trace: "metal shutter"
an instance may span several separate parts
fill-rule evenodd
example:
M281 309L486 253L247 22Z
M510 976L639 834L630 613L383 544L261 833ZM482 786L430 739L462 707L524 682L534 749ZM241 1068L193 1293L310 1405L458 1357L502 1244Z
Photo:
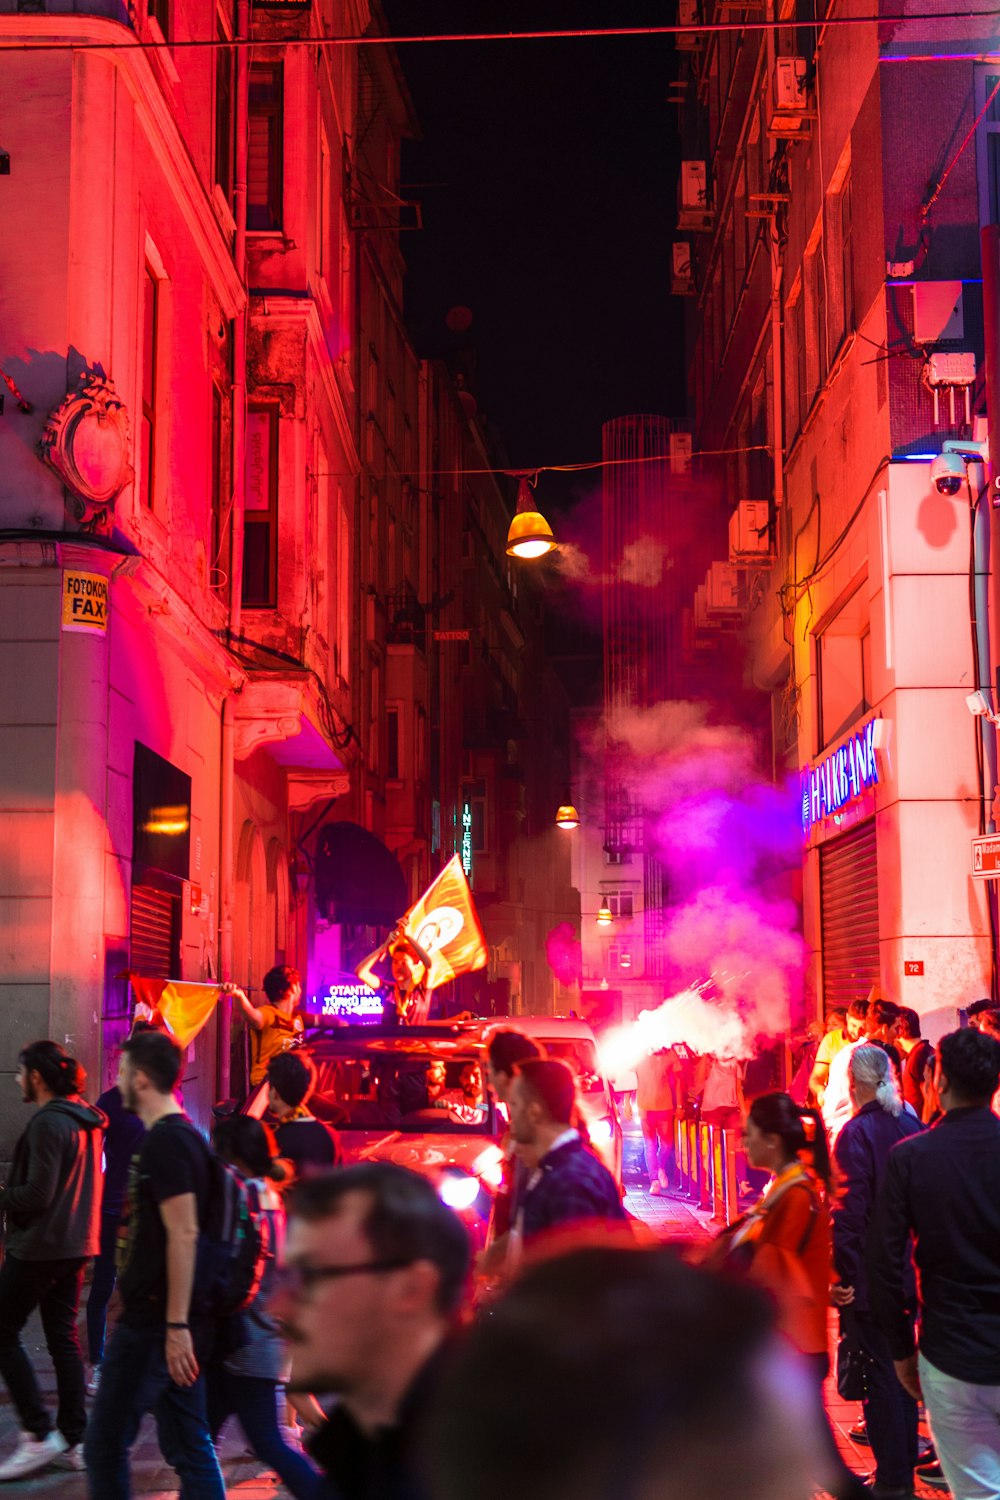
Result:
M140 975L161 978L176 978L179 958L178 947L178 899L169 893L152 887L135 884L132 889L131 908L131 968Z
M879 976L879 920L875 820L870 819L849 833L823 845L820 850L820 875L823 991L826 1011L847 1007L853 1000L864 999Z

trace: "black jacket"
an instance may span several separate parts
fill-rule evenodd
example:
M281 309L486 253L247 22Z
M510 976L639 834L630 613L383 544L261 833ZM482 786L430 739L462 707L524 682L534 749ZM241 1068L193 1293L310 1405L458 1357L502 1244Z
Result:
M897 1118L883 1110L877 1101L871 1101L846 1123L837 1137L834 1154L841 1174L841 1184L832 1215L834 1266L839 1282L855 1288L855 1300L851 1305L856 1313L867 1314L870 1308L866 1259L873 1209L880 1196L891 1149L900 1141L921 1132L920 1121L904 1109ZM915 1306L915 1284L911 1258L907 1253L908 1272L903 1284L909 1306Z
M949 1376L972 1384L1000 1385L1000 1121L986 1105L951 1110L927 1130L900 1143L891 1150L882 1191L874 1214L868 1263L873 1316L886 1333L894 1360L913 1354L913 1333L906 1315L905 1268L907 1239L912 1232L920 1287L920 1351L931 1364Z
M523 1210L522 1226L525 1240L552 1228L601 1220L621 1221L626 1218L617 1186L609 1171L579 1137L557 1147L540 1160L538 1177L527 1187L519 1205Z
M401 1404L396 1424L370 1436L361 1430L343 1406L335 1406L328 1420L309 1445L309 1451L326 1476L327 1483L318 1488L315 1500L430 1500L430 1492L422 1469L421 1454L425 1418L452 1355L452 1344L446 1340L417 1373Z
M99 1252L102 1181L101 1158L106 1115L79 1097L52 1099L36 1112L14 1148L12 1168L7 1184L0 1189L0 1209L7 1215L7 1252L19 1260L52 1260L94 1256Z

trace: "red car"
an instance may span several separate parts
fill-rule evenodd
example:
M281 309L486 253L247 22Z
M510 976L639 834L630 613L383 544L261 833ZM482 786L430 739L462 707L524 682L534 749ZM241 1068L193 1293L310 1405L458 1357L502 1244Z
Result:
M442 1199L465 1221L475 1248L484 1245L494 1197L501 1180L502 1154L498 1143L504 1126L483 1083L477 1041L457 1027L435 1025L388 1030L358 1026L310 1039L302 1045L317 1069L318 1081L308 1109L338 1130L346 1163L373 1160L393 1161L431 1179ZM267 1118L267 1085L263 1082L249 1095L243 1111L257 1118Z

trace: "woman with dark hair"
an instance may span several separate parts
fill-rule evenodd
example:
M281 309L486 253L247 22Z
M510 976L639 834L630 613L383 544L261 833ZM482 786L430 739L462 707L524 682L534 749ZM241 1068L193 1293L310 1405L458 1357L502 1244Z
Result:
M799 1352L812 1375L825 1436L826 1468L822 1483L837 1500L862 1500L869 1490L842 1460L825 1414L822 1385L829 1371L828 1332L832 1255L830 1215L827 1200L831 1171L824 1120L818 1109L801 1109L787 1093L777 1092L761 1095L749 1106L744 1135L748 1164L772 1175L762 1198L733 1235L731 1244L746 1247L750 1277L772 1289L779 1306L779 1328Z
M243 1342L240 1347L208 1372L208 1421L214 1441L228 1417L236 1414L254 1454L273 1469L296 1500L310 1500L319 1495L320 1475L307 1458L286 1442L281 1430L284 1407L284 1383L288 1380L290 1359L278 1324L268 1315L267 1304L274 1289L275 1273L283 1258L285 1211L276 1184L284 1182L287 1168L278 1156L273 1134L268 1126L248 1116L234 1115L217 1120L213 1130L213 1144L218 1155L244 1179L253 1213L261 1222L270 1247L267 1267L253 1303L241 1313ZM314 1402L315 1410L307 1413L316 1424L326 1419L322 1409Z
M39 1106L16 1144L8 1180L0 1189L0 1209L6 1214L6 1253L0 1272L0 1373L18 1413L21 1431L17 1450L0 1465L0 1481L21 1479L53 1463L69 1469L83 1469L82 1442L86 1426L85 1374L76 1324L85 1262L98 1251L101 1192L101 1149L106 1116L79 1096L85 1081L84 1069L54 1041L40 1040L25 1047L18 1057L17 1079L23 1102ZM35 1308L40 1310L46 1341L55 1369L58 1398L56 1424L51 1418L19 1334Z

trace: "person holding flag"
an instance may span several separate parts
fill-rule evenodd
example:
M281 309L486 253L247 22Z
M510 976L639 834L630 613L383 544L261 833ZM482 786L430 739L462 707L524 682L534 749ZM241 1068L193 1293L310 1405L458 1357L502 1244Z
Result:
M428 1018L433 991L458 976L485 967L488 951L465 872L456 854L394 928L388 939L357 967L358 978L375 990L381 986L375 967L388 956L391 964L394 1000L398 1019L405 1025L419 1024Z

